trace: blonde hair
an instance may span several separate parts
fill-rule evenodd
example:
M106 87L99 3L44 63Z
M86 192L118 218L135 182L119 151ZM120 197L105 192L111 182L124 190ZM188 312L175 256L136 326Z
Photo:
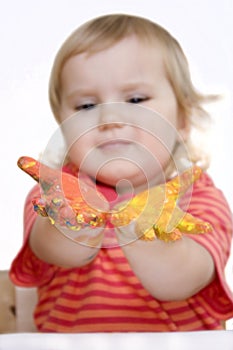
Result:
M51 73L49 87L49 97L51 108L56 119L59 123L59 112L61 100L60 97L62 87L61 84L61 73L65 63L70 58L78 54L85 53L90 55L99 51L103 50L112 46L124 38L131 35L135 35L141 40L149 43L153 45L154 42L160 43L164 58L164 62L168 78L176 96L179 108L183 115L190 120L190 125L194 127L196 126L201 127L202 121L205 126L205 122L208 118L208 114L203 107L203 104L216 99L217 95L205 95L197 91L193 85L190 74L189 67L186 57L181 47L177 41L169 32L159 25L147 19L140 17L122 14L113 14L99 17L89 21L84 24L71 34L61 47L56 56ZM195 150L197 148L187 142L191 160L195 163L201 160L200 153ZM207 160L206 156L202 166L207 166Z

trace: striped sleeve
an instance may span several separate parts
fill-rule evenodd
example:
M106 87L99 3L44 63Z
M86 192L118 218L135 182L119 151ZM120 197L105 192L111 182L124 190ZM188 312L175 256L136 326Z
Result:
M56 268L55 267L44 262L38 258L36 256L31 249L29 243L29 236L34 223L36 219L37 215L33 208L32 202L32 198L40 196L40 190L39 185L36 185L29 193L26 199L24 210L24 238L22 247L17 255L13 261L11 265L9 273L11 279L14 284L24 287L36 287L43 284L52 279Z
M196 295L196 298L200 304L206 308L215 318L225 319L233 317L233 296L232 292L227 284L224 271L229 258L232 238L232 213L224 196L220 190L215 187L211 179L207 174L203 174L201 179L194 185L191 199L188 210L192 215L210 223L213 228L213 232L208 234L200 235L192 235L191 238L206 248L209 252L214 260L216 272L216 277L213 282Z

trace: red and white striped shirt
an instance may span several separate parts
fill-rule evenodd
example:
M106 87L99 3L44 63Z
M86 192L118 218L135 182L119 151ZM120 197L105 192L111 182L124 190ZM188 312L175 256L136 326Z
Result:
M28 237L37 214L34 212L31 202L32 198L37 195L39 190L37 185L30 193L25 204L25 237L23 246L13 262L10 271L11 278L14 283L21 286L38 286L38 303L35 310L35 322L39 331L44 332L134 332L189 331L222 329L221 321L233 317L233 296L225 280L224 271L229 255L232 236L232 217L231 212L221 192L216 188L208 175L204 173L194 185L190 204L188 210L191 214L211 223L214 228L214 232L210 234L189 236L206 248L212 256L216 267L216 277L214 281L195 295L183 301L160 301L151 296L142 285L132 270L120 247L110 248L102 248L95 259L88 265L78 268L67 269L48 264L38 259L31 250L28 243ZM98 189L110 200L114 194L112 190L101 185Z

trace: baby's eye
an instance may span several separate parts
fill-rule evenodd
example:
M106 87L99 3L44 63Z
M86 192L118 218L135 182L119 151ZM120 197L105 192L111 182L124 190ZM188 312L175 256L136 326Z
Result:
M83 104L79 106L75 107L75 110L79 111L82 110L87 110L91 109L95 107L95 104L91 103L87 103Z
M133 97L128 100L126 101L129 103L138 104L143 102L149 99L147 98L149 97Z

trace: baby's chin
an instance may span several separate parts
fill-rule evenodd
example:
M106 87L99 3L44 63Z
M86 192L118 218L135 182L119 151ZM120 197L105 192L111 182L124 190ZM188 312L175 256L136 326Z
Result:
M125 163L123 168L123 164L120 168L112 166L108 171L107 166L99 171L98 175L96 178L97 181L112 187L116 188L118 194L122 194L129 193L135 194L139 192L162 182L163 176L156 174L150 174L149 178L146 173L139 168L135 166L130 165L127 167Z

